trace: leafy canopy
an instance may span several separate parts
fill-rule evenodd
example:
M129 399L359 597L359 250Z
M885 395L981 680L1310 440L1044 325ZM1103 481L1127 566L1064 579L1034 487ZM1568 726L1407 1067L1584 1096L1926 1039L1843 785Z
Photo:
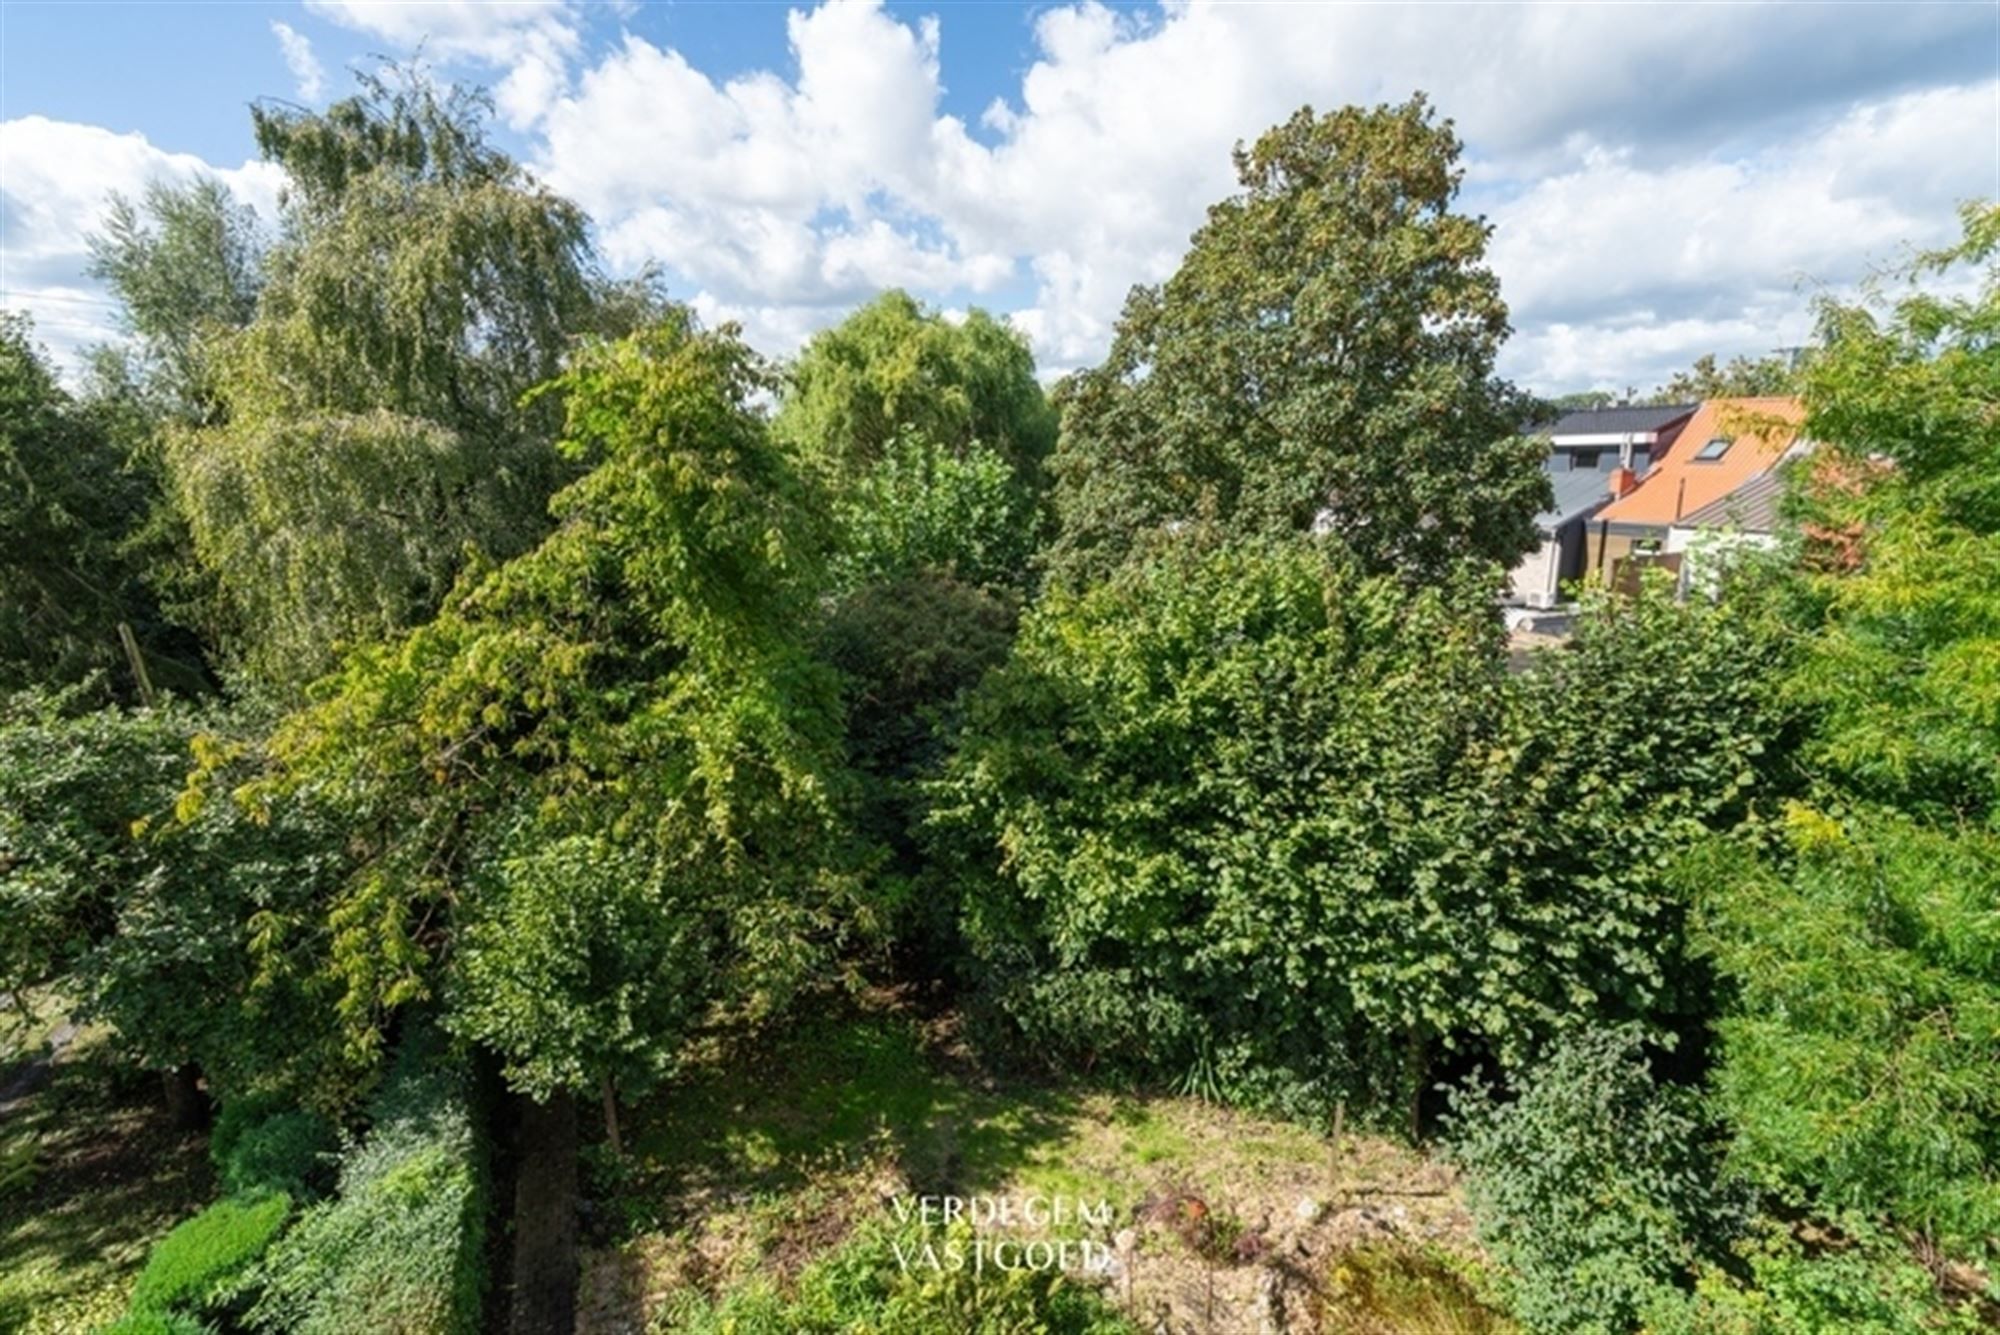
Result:
M1491 373L1508 326L1497 278L1483 263L1490 226L1451 209L1461 175L1458 138L1419 95L1404 104L1315 115L1308 107L1235 154L1241 192L1212 207L1179 270L1163 285L1132 290L1106 362L1061 386L1062 433L1054 463L1059 531L1050 564L1066 580L1092 579L1125 559L1151 530L1211 519L1231 536L1299 534L1317 526L1339 532L1369 571L1434 576L1466 557L1509 564L1533 544L1532 518L1547 500L1537 448L1516 434L1529 415L1526 399Z
M554 500L558 528L536 549L465 584L434 621L396 642L357 652L316 705L282 725L272 746L280 767L260 793L270 803L313 792L334 803L350 824L357 867L322 915L288 922L272 943L330 933L313 966L335 981L352 1061L370 1063L386 1016L443 988L448 1027L499 1052L512 1083L538 1096L611 1077L641 1085L671 1066L682 1038L716 1006L757 1009L778 1004L821 958L842 901L838 703L834 677L801 649L821 540L800 484L752 401L768 380L733 332L699 333L682 317L618 342L587 345L553 388L566 410L565 451L591 469Z
M1017 478L1031 482L1055 442L1055 420L1036 379L1026 339L976 307L958 322L926 309L901 290L880 295L833 328L815 335L790 369L775 429L805 456L835 474L858 474L883 457L898 438L911 433L959 459L978 445L997 455Z
M595 275L582 213L535 182L485 139L486 104L479 96L391 70L325 111L260 107L253 112L260 149L286 173L283 233L265 257L255 319L213 351L215 425L170 433L166 456L175 499L187 522L195 556L215 581L209 632L254 679L293 689L330 667L336 645L391 633L430 615L473 549L499 559L528 549L547 528L546 499L566 475L552 444L557 422L550 405L523 407L523 393L558 372L572 336L593 327L605 286Z

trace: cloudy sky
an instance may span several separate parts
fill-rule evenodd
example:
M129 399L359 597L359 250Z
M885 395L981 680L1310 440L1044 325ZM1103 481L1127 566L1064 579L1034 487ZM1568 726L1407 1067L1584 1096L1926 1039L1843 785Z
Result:
M115 332L116 312L83 271L107 193L209 170L270 217L279 181L253 153L246 104L263 97L319 106L350 91L356 64L418 51L443 73L493 88L502 143L594 215L604 255L620 271L656 261L709 318L737 318L764 349L781 354L879 289L899 285L948 310L978 304L1010 315L1052 373L1100 358L1127 288L1170 273L1206 205L1232 189L1229 149L1300 106L1399 100L1423 88L1467 140L1465 207L1484 214L1516 328L1502 370L1542 392L1651 385L1703 352L1760 353L1804 340L1809 304L1954 233L1957 202L2000 195L2000 4L1270 4L752 3L366 3L48 3L0 3L0 301L34 312L42 339L60 354Z

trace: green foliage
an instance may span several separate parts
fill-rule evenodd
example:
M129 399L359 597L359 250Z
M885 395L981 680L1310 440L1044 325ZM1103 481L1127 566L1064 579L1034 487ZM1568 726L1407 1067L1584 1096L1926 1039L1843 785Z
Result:
M180 708L130 712L116 708L89 710L88 688L80 686L54 691L33 690L0 698L0 991L16 993L69 971L114 927L119 899L145 874L149 859L133 832L135 824L166 813L187 769L194 718Z
M1970 1332L1992 1329L1973 1300L1949 1301L1940 1295L1936 1277L1912 1255L1906 1244L1861 1219L1843 1216L1839 1229L1808 1228L1811 1246L1795 1231L1765 1220L1733 1244L1730 1263L1702 1265L1692 1295L1665 1289L1654 1296L1645 1315L1647 1335L1792 1335L1796 1332L1837 1332L1841 1335L1906 1335L1911 1331Z
M1799 377L1792 358L1784 352L1757 358L1739 355L1720 366L1714 354L1704 354L1687 370L1676 373L1650 396L1650 401L1659 404L1681 404L1721 398L1777 396L1797 393Z
M137 338L140 377L176 418L201 422L220 408L210 355L217 340L251 322L261 281L262 240L253 210L235 201L221 181L204 176L182 186L163 180L150 183L140 201L113 194L103 232L90 237L91 276L103 280L122 305L126 323Z
M259 1294L246 1319L252 1328L294 1335L341 1335L360 1330L398 1331L406 1335L466 1335L480 1328L489 1168L473 1110L469 1076L433 1033L418 1026L406 1037L391 1071L369 1109L371 1126L363 1141L342 1158L337 1197L307 1208L267 1255L253 1278Z
M347 1040L339 1059L365 1072L384 1020L448 982L448 1027L497 1051L514 1086L541 1097L560 1086L592 1091L607 1076L640 1088L669 1068L688 1029L715 1006L756 1014L780 1005L834 943L847 897L836 678L806 653L821 534L791 468L749 400L765 384L756 360L731 333L696 333L680 317L625 340L583 348L555 388L567 410L569 452L594 467L553 502L561 525L537 550L466 583L435 621L398 642L357 653L315 706L286 722L273 745L280 767L252 797L252 807L322 799L341 811L356 863L342 887L314 911L275 922L258 949L270 967L298 971L331 987ZM450 946L449 979L436 967Z
M1965 296L1911 290L1884 310L1880 300L1823 308L1824 345L1804 367L1807 434L1823 443L1799 490L1805 561L1789 593L1802 647L1784 689L1813 725L1802 750L1811 786L1780 825L1707 850L1684 873L1701 894L1703 938L1739 999L1719 1022L1718 1103L1738 1131L1734 1162L1748 1178L1803 1205L1891 1219L1947 1253L1992 1260L2000 1226L2000 1081L1991 1057L2000 1041L2000 837L2000 676L1993 671L2000 630L2000 447L1990 426L2000 399L1999 209L1968 209L1964 244L1920 263L1916 276L1961 263L1982 267L1984 280Z
M254 679L294 689L329 668L338 644L386 635L428 617L474 550L502 559L529 548L547 529L546 500L566 474L552 445L558 419L549 404L523 408L521 395L557 372L573 335L594 327L602 284L592 270L583 216L486 143L483 99L393 71L363 78L363 92L323 111L259 107L254 114L259 147L287 174L285 229L267 256L255 319L212 351L219 402L204 428L169 433L165 461L197 562L214 578L207 630Z
M97 1335L213 1335L213 1328L189 1316L178 1313L145 1311L132 1313L97 1329Z
M1159 1076L1198 1071L1202 1087L1248 1094L1304 1083L1362 1098L1420 1083L1429 1043L1476 1044L1517 1062L1553 1032L1608 1015L1660 1019L1681 980L1680 908L1659 869L1701 829L1740 816L1770 727L1753 666L1764 652L1753 629L1707 607L1678 607L1662 592L1586 615L1574 649L1510 679L1485 584L1472 580L1424 591L1356 571L1333 551L1293 545L1171 552L1083 594L1056 593L1028 613L1013 657L974 696L964 742L939 790L940 815L964 872L963 925L988 991L1036 1051L1086 1067L1102 1063Z
M1725 1058L1715 1076L1717 1103L1738 1130L1736 1153L1746 1172L1771 1189L1857 1212L1882 1211L1958 1248L1977 1247L2000 1236L2000 1074L1993 1061L2000 1035L2000 838L1981 831L1929 829L1893 814L1858 814L1843 822L1802 804L1790 812L1788 855L1761 861L1740 848L1720 847L1688 869L1690 879L1716 888L1704 895L1707 938L1738 999L1718 1024Z
M975 440L956 454L912 432L900 433L882 446L879 455L836 489L831 506L838 542L831 566L835 587L849 590L873 581L892 580L930 568L971 584L1013 588L1024 584L1037 541L1037 513L1032 497L997 451Z
M219 1086L314 1079L298 1066L324 1009L280 976L260 977L249 953L267 914L311 902L340 864L338 840L307 802L261 821L228 803L214 803L175 820L176 801L200 743L222 776L239 773L208 728L235 730L247 720L172 704L149 710L88 709L85 689L0 697L0 988L12 990L62 976L76 992L82 1016L108 1021L126 1055L151 1070L200 1063Z
M944 1330L972 1335L1124 1335L1134 1329L1095 1293L1053 1270L991 1269L976 1274L972 1260L974 1233L963 1223L945 1233L876 1221L864 1226L838 1248L806 1267L789 1296L764 1281L736 1290L717 1302L685 1295L658 1318L654 1328L692 1335L846 1335L863 1330L875 1335L927 1335ZM944 1257L950 1243L961 1248L963 1264L954 1268ZM926 1245L934 1249L940 1263L934 1269L923 1259Z
M1458 138L1419 95L1402 105L1299 113L1235 154L1242 192L1214 206L1177 272L1164 285L1133 290L1105 364L1065 382L1058 395L1063 430L1054 463L1059 530L1051 569L1071 582L1093 579L1129 556L1153 530L1213 519L1231 536L1299 534L1320 525L1342 534L1369 572L1396 571L1430 579L1466 557L1509 565L1535 542L1532 519L1548 500L1537 444L1518 432L1532 414L1530 402L1491 374L1508 323L1496 276L1483 264L1489 225L1451 210L1460 178Z
M989 669L1006 659L1020 612L1012 598L968 585L929 569L866 585L837 602L828 619L821 651L846 682L848 757L865 783L855 819L863 836L892 855L877 875L909 895L887 927L893 938L915 952L916 961L933 976L947 976L957 969L952 940L956 897L925 855L923 829L929 807L924 785L938 773L962 718L964 698Z
M132 699L138 693L119 641L118 623L130 623L163 687L200 681L200 669L159 659L160 650L183 654L142 579L130 543L147 521L158 491L154 480L101 411L66 394L37 346L25 316L0 312L0 691L77 682L101 672L100 689L115 684L118 694Z
M292 1202L283 1193L274 1193L248 1197L227 1196L176 1227L153 1248L133 1288L132 1305L136 1311L182 1311L199 1315L228 1303L252 1265L265 1253L290 1218Z
M1456 1092L1453 1154L1470 1173L1466 1194L1483 1242L1506 1269L1504 1282L1513 1312L1530 1331L1614 1335L1634 1329L1657 1288L1686 1280L1702 1254L1719 1248L1742 1224L1741 1203L1719 1184L1718 1162L1694 1092L1655 1082L1635 1030L1585 1031L1564 1041L1525 1075L1524 1088L1512 1103L1496 1104L1478 1087Z
M310 1199L330 1176L325 1170L338 1146L334 1125L324 1116L270 1097L254 1095L225 1102L210 1135L210 1154L225 1192L235 1195L249 1195L261 1191L281 1191L296 1200Z
M791 368L775 431L831 477L866 475L904 436L926 441L951 459L964 460L980 452L997 458L1009 474L1031 486L1055 441L1055 420L1037 381L1026 339L976 307L958 322L927 310L904 292L890 290L858 310L839 325L814 336Z

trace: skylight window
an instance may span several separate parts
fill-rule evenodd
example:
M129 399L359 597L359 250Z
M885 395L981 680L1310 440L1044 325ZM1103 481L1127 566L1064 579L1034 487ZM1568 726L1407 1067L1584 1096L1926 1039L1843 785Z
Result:
M1708 441L1693 455L1693 460L1699 462L1709 462L1721 459L1733 443L1731 438L1718 436Z

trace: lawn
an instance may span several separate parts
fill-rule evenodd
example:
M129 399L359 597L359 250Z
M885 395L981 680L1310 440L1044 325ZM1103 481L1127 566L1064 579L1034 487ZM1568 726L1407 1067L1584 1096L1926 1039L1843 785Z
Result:
M81 1335L122 1313L127 1292L152 1243L211 1195L204 1137L174 1133L162 1113L157 1079L134 1077L111 1062L99 1034L87 1029L72 1034L42 1013L28 1026L9 1026L0 1056L0 1088L12 1087L55 1032L69 1041L33 1092L0 1101L0 1331L8 1335Z
M579 1329L596 1335L672 1328L660 1314L695 1293L715 1299L754 1282L785 1286L803 1269L925 1195L1109 1206L1113 1223L1012 1224L1021 1236L1092 1238L1118 1258L1111 1272L1090 1278L1120 1310L1148 1329L1162 1316L1178 1328L1255 1331L1274 1302L1287 1308L1291 1331L1491 1333L1509 1328L1479 1300L1484 1271L1450 1171L1438 1162L1384 1138L1345 1135L1339 1151L1312 1130L1180 1097L996 1079L979 1070L949 1028L889 1003L827 1013L750 1051L724 1054L628 1114L630 1155L622 1165L599 1156Z

